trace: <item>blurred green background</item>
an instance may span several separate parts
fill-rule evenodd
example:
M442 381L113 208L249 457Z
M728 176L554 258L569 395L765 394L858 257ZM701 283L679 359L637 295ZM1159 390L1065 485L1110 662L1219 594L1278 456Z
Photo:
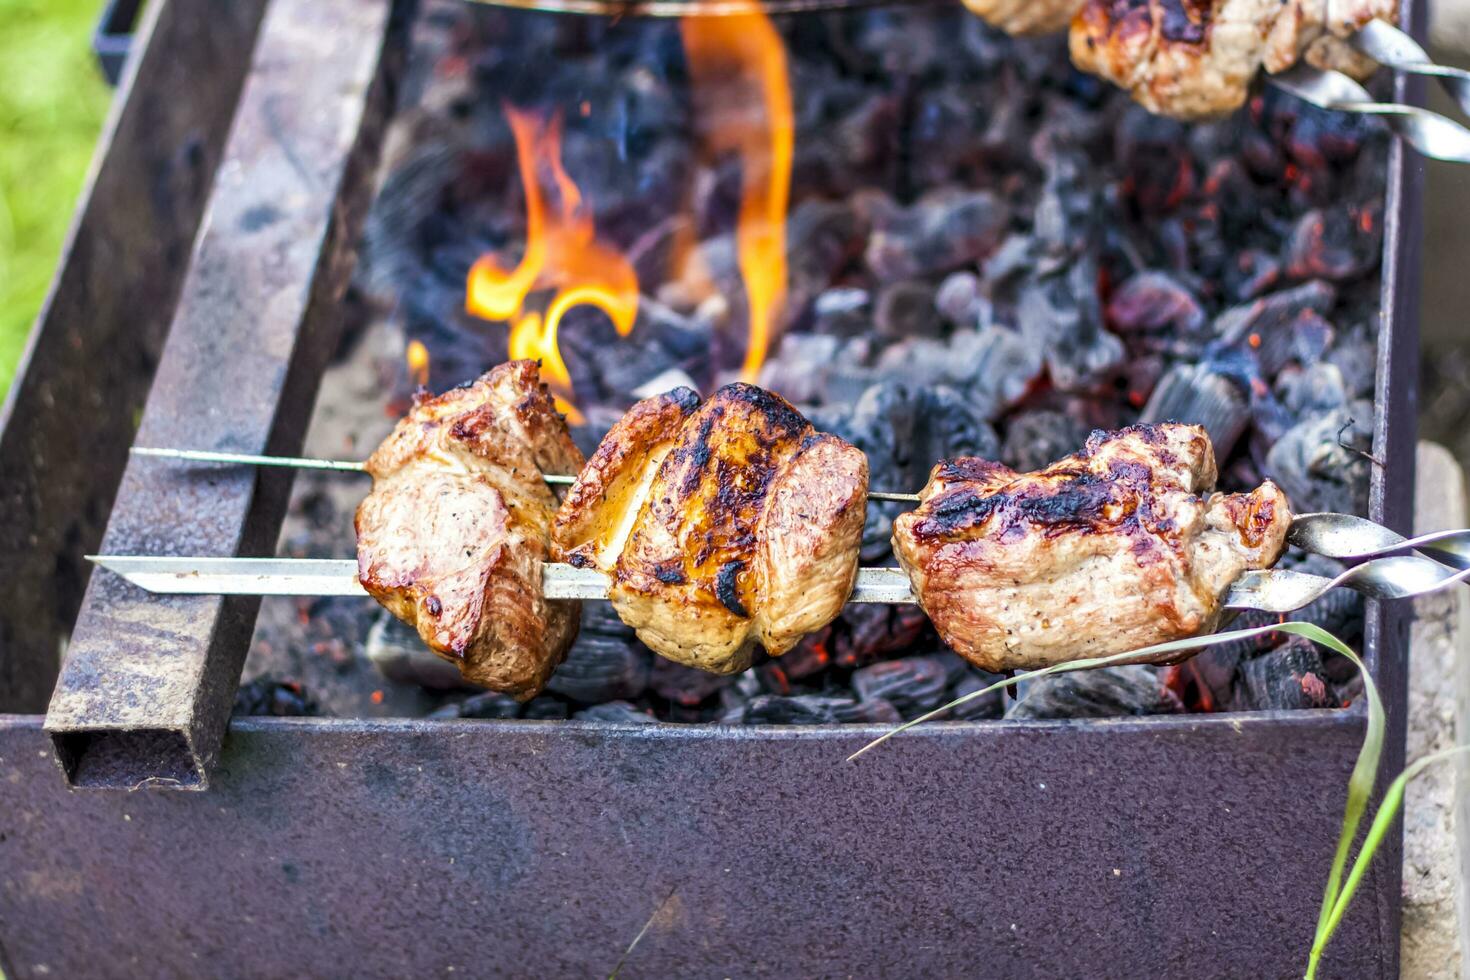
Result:
M101 8L101 0L0 0L0 397L7 391L27 334L45 293L111 97L91 54L91 35Z

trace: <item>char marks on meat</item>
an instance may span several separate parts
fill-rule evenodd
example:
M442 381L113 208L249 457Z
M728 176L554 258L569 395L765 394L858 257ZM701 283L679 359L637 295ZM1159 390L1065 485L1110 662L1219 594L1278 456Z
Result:
M1290 514L1285 495L1268 481L1251 493L1202 495L1216 483L1216 466L1210 440L1200 426L1165 423L1092 434L1083 451L1034 473L1020 474L998 463L970 457L943 461L934 467L918 508L895 521L894 550L912 580L916 594L945 643L986 671L1036 668L1086 657L1105 656L1212 630L1219 624L1223 594L1242 571L1272 566L1283 550Z
M474 382L432 398L421 398L366 463L375 485L356 512L359 576L364 588L400 619L416 628L427 647L458 666L466 680L526 700L539 693L575 638L580 610L578 603L546 601L542 596L541 571L548 554L550 529L557 502L543 476L576 472L583 460L540 380L536 363L522 360L500 365Z
M582 567L597 567L612 576L609 597L620 617L655 651L675 661L723 674L749 667L755 643L778 656L837 616L854 583L865 512L868 470L865 455L837 437L819 432L781 397L745 383L721 387L703 406L692 390L681 389L638 402L608 433L568 495L557 517L553 539L557 558Z

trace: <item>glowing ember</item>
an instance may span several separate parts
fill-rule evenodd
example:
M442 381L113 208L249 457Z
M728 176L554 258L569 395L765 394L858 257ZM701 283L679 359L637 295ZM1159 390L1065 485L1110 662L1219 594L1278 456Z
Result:
M737 152L742 166L742 189L736 236L739 264L749 307L749 337L741 375L748 381L756 380L774 334L786 291L785 222L789 195L794 139L794 123L786 55L780 36L754 0L738 0L750 12L718 17L692 17L681 20L681 29L707 149L713 154Z
M508 351L511 357L540 359L543 378L555 394L558 407L575 424L584 420L574 405L571 378L557 346L558 325L568 309L580 304L596 306L609 316L621 337L630 334L637 314L638 284L632 265L615 247L597 239L591 213L585 207L579 189L561 165L561 119L544 120L533 114L508 107L504 108L514 135L527 210L525 251L514 270L506 270L493 255L482 256L471 268L467 282L466 307L470 313L492 320L512 320ZM526 299L533 290L556 288L544 313L525 310ZM548 177L554 193L554 208L547 205L543 179Z
M429 352L423 343L416 339L409 342L406 352L406 362L409 377L416 387L427 387L429 381L430 359Z

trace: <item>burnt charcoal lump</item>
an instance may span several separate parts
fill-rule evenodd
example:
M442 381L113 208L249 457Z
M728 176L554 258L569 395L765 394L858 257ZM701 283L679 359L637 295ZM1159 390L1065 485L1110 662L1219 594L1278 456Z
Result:
M321 713L318 703L299 682L274 678L266 675L241 685L236 694L232 715L237 716L270 716L283 717L316 716Z
M881 699L889 701L906 721L932 709L942 702L951 683L964 675L965 665L952 653L939 655L910 657L880 662L857 670L850 682L861 700Z
M1251 417L1249 397L1236 382L1206 363L1174 365L1157 383L1139 418L1141 422L1174 421L1202 425L1210 438L1218 460L1227 458L1248 427Z
M1237 692L1240 703L1237 707L1244 710L1294 709L1335 707L1338 703L1325 675L1321 654L1315 645L1302 637L1292 637L1283 645L1241 665Z
M1006 719L1059 719L1129 716L1177 713L1183 707L1175 694L1164 686L1156 668L1145 665L1128 665L1048 675L1031 682L1023 695L1006 714Z
M656 724L657 720L650 714L637 708L629 702L618 700L595 705L576 712L572 716L574 720L595 721L617 724L639 725Z
M1002 718L1007 696L1002 689L997 689L959 705L951 710L946 717L953 720L970 721ZM970 668L954 687L952 700L983 690L1002 680L1000 676Z
M990 192L948 189L928 194L907 209L877 195L866 200L873 227L866 249L866 264L881 283L941 274L977 263L997 247L1007 230L1010 215L1004 202Z
M1041 349L1053 383L1063 391L1074 390L1097 381L1118 368L1124 359L1125 353L1120 338L1104 330L1097 292L1097 269L1090 259L1080 259L1069 267L1065 274L1038 278L1022 288L1018 308L1018 321L1023 337Z
M365 652L368 658L385 678L399 684L415 684L430 690L449 690L464 689L466 685L456 666L432 652L426 647L415 629L384 610L378 615L369 631L365 645Z
M876 489L917 489L926 482L930 468L941 458L970 455L993 458L1000 445L992 428L962 393L947 387L907 385L893 380L869 387L853 406L824 407L811 412L813 424L852 443L866 454L870 468L870 486ZM863 537L862 559L869 565L890 555L891 522L904 505L872 503Z
M1035 471L1081 449L1089 433L1086 426L1062 412L1047 410L1018 411L1010 420L1001 450L1000 460L1019 472Z
M580 633L565 662L558 667L547 685L549 690L572 700L587 704L608 701L637 699L648 686L654 655L636 639L633 630L619 620L607 602L588 602L583 604Z
M1279 483L1297 512L1331 511L1354 514L1366 513L1371 463L1366 453L1371 438L1363 421L1372 418L1372 407L1365 402L1306 418L1285 432L1269 450L1266 460L1266 475Z
M459 701L443 704L427 716L434 719L510 719L519 717L523 706L510 696L496 692L484 692Z
M782 696L778 695L758 695L744 707L741 719L746 724L810 725L840 723L899 723L903 718L892 704L882 699L859 701L848 697L812 695Z

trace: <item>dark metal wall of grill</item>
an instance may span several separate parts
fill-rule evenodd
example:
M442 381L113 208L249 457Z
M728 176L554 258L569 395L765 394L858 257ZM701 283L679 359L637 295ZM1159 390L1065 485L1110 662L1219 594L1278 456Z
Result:
M0 418L0 555L11 587L0 594L0 711L0 774L0 968L10 977L372 975L584 975L609 972L648 924L623 976L1294 976L1302 967L1362 726L1362 710L1159 717L1079 722L977 722L919 730L852 766L841 761L879 729L844 725L803 729L270 719L225 722L256 609L249 601L146 597L103 575L84 581L89 550L260 554L277 536L286 487L277 474L221 470L200 476L127 465L134 412L142 409L140 441L284 453L299 447L321 367L332 345L410 5L389 0L276 0L220 6L199 0L150 3L97 172L25 365ZM1412 472L1419 166L1396 149L1390 163L1378 380L1372 517L1403 529L1409 519ZM1386 978L1397 974L1399 849L1394 844L1376 862L1323 975ZM1396 717L1385 766L1402 762L1404 617L1370 605L1365 650ZM70 652L49 739L41 714L73 616ZM174 689L140 687L138 666L173 668Z

